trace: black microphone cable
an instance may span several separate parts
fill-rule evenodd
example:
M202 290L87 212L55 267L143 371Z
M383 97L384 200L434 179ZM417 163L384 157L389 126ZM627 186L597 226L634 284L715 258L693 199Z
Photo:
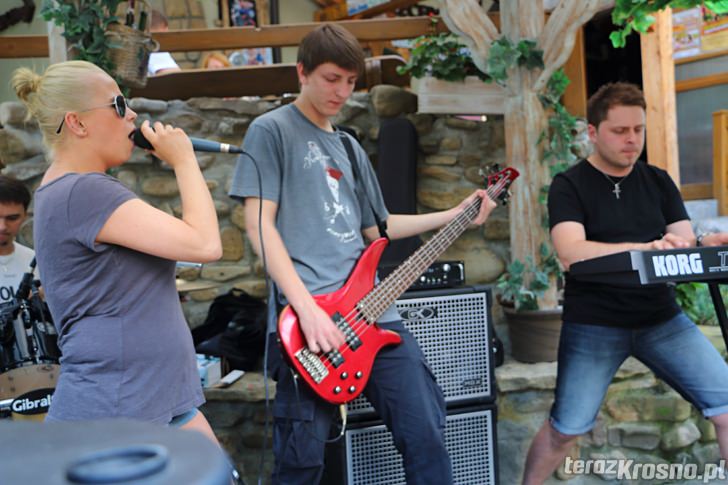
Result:
M268 319L266 316L265 329L265 337L263 361L264 392L265 396L265 415L263 441L261 449L261 454L259 462L258 485L263 485L263 478L265 459L265 452L267 448L267 439L270 429L270 422L269 418L271 414L268 375L268 349L270 338L270 333L268 330ZM260 242L260 255L263 267L266 294L268 295L268 306L277 302L271 302L270 283L270 279L267 268L267 262L264 245L264 241L262 227L262 204L263 200L262 189L262 177L257 162L254 157L244 150L240 156L247 156L252 163L256 171L258 186L259 203L258 212L258 235Z

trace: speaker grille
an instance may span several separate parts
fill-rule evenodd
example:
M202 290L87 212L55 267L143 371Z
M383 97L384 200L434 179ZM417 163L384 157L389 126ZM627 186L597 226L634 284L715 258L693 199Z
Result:
M489 289L465 287L451 290L441 290L425 297L422 292L408 292L395 302L405 326L417 340L443 392L448 407L476 401L486 402L494 400L495 396L493 392L489 318ZM374 409L362 394L348 405L349 416L361 416L374 414Z
M479 410L448 415L446 419L445 442L452 463L454 483L465 485L496 484L495 455L494 411L491 407ZM383 424L357 429L346 431L346 485L385 485L406 484L401 456L394 446L390 433Z

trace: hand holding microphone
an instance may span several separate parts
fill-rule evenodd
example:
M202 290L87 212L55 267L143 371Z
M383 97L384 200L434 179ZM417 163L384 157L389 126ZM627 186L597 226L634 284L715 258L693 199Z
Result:
M151 151L156 156L174 168L186 162L197 164L192 145L190 140L181 128L175 128L170 125L165 125L160 122L155 122L153 128L148 121L144 121L139 129L134 130L130 136L134 144ZM142 147L137 139L145 141Z
M242 148L232 145L198 138L188 137L192 144L193 150L205 152L226 153L243 153ZM154 148L140 127L132 133L132 139L135 145L143 149L154 150Z

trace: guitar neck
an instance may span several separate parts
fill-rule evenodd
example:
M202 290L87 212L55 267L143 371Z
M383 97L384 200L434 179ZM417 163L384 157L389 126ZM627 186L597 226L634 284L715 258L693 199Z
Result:
M376 322L383 313L394 303L396 299L410 287L417 279L469 226L479 213L482 200L477 198L470 205L442 228L382 281L360 301L358 308L369 322ZM494 199L502 189L495 186L487 188L488 195Z

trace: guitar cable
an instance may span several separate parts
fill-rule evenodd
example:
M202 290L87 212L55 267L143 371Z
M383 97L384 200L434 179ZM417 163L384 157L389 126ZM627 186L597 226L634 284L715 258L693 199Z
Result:
M267 440L270 430L270 418L271 414L270 403L270 394L268 374L270 335L268 328L268 322L266 318L266 324L263 363L263 369L265 404L264 432L259 463L258 480L258 485L263 485L263 477L265 461L265 452L267 448ZM271 283L267 265L263 232L262 215L262 203L263 199L262 188L262 177L256 159L244 150L240 156L246 156L252 163L255 169L257 178L259 204L258 211L258 235L260 242L260 254L263 270L266 293L270 300L271 292ZM335 438L322 440L316 436L306 426L302 427L314 440L325 443L333 443L338 441L344 436L347 425L347 417L346 404L341 404L338 409L342 422L340 432ZM289 366L292 375L298 408L300 413L301 405L298 387L298 377ZM278 470L276 463L274 476ZM278 303L269 301L268 305Z
M265 410L264 429L260 460L259 459L258 485L263 485L263 477L265 461L265 452L267 448L267 440L270 429L270 417L271 413L268 374L268 361L269 355L268 351L270 336L268 329L268 320L266 317L263 363L264 390L265 398ZM268 274L262 228L262 177L257 162L254 157L244 150L240 156L247 156L251 161L256 171L257 176L259 201L258 216L258 233L260 244L261 259L263 268L266 293L270 300L270 278ZM269 300L268 305L272 304Z

